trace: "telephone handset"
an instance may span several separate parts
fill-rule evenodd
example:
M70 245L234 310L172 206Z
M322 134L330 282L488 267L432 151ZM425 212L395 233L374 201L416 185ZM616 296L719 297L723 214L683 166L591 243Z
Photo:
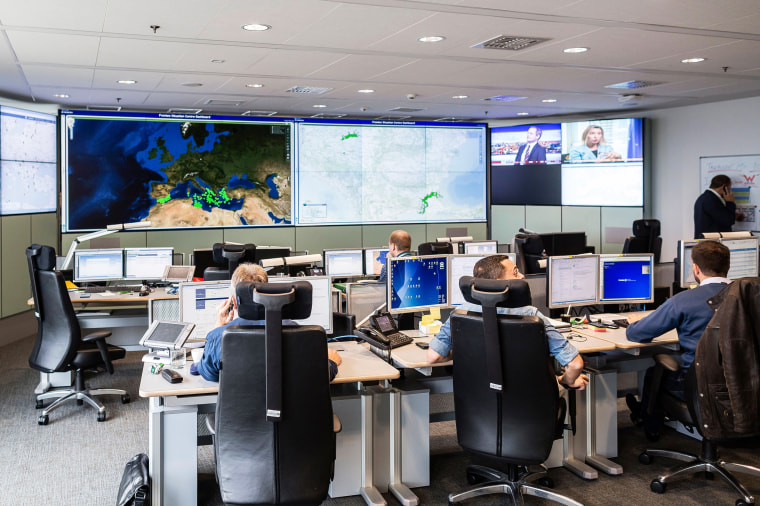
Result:
M384 335L376 329L371 327L361 327L355 331L359 337L363 339L373 345L386 349L390 346L391 343L389 338Z

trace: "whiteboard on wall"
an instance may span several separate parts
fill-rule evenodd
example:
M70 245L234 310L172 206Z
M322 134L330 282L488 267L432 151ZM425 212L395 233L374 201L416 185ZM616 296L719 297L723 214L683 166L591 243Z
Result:
M758 212L760 204L760 155L737 155L732 156L700 157L700 188L701 192L707 189L712 178L717 175L724 174L730 177L737 207L744 215L744 220L737 220L732 230L745 230L756 231L760 230Z

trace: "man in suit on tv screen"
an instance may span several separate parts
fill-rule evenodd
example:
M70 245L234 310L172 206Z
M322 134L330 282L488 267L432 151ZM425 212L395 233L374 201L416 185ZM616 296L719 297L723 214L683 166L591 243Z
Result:
M526 143L520 146L515 158L515 165L536 164L546 164L546 149L538 143L539 140L542 134L542 129L533 125L528 130L526 134Z

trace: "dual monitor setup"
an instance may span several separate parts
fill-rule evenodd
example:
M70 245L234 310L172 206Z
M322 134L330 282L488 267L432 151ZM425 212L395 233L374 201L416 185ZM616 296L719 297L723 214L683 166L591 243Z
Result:
M143 281L184 281L189 280L193 272L185 266L173 266L173 247L149 247L147 248L122 248L78 250L74 252L74 269L73 276L74 282Z
M694 246L702 241L713 240L720 242L729 248L730 256L730 267L727 278L734 280L744 277L754 277L759 275L759 268L758 264L760 251L758 243L760 238L756 236L746 236L748 237L730 238L693 239L678 241L678 249L676 261L676 267L677 285L681 288L689 288L698 284L693 272L693 263L691 257L691 252Z

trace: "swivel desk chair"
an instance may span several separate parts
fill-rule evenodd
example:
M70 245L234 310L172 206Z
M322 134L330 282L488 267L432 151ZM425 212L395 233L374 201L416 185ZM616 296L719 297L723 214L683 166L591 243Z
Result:
M520 233L514 236L514 241L516 256L516 264L521 273L526 274L540 274L546 272L546 261L547 257L541 236L537 234Z
M627 237L625 240L622 253L650 253L654 254L655 263L659 263L662 243L662 239L660 236L660 221L655 219L641 219L634 221L632 226L633 236Z
M418 255L421 256L433 255L446 254L453 254L453 247L452 243L448 242L428 242L419 244L418 249Z
M559 392L542 320L535 316L497 315L497 307L519 307L531 304L530 290L524 280L501 281L461 277L459 286L466 300L482 306L483 314L453 312L450 320L456 365L453 372L453 383L458 443L473 457L495 468L476 465L467 467L467 478L472 487L462 492L449 494L449 504L486 494L501 493L509 494L517 504L522 504L522 494L528 494L570 505L580 505L576 501L545 488L552 486L551 480L526 471L525 466L543 463L549 456L554 440L562 437L566 405ZM541 486L528 482L537 478Z
M231 279L232 274L240 263L248 262L252 263L256 262L255 253L256 247L252 244L243 244L215 243L212 248L212 253L214 262L221 267L209 267L204 270L203 276L205 281L227 280Z
M219 390L215 418L215 442L216 474L224 504L319 504L326 499L335 457L335 440L329 382L326 337L324 330L318 326L282 327L282 319L306 319L311 313L311 284L295 281L287 284L240 283L236 290L240 299L239 312L241 317L252 320L266 319L266 326L229 326L222 336Z
M112 334L108 330L83 336L68 293L62 272L55 270L56 254L53 247L31 244L26 251L36 316L38 321L37 338L28 363L32 368L47 373L75 371L75 383L73 388L54 389L36 396L36 408L43 408L45 399L57 399L38 416L38 425L48 425L49 413L70 400L76 400L80 405L85 402L98 410L97 421L106 421L105 406L94 397L101 395L120 395L122 404L130 402L130 395L123 389L87 389L82 371L103 366L112 375L114 371L112 361L126 357L125 349L109 345L104 340Z

